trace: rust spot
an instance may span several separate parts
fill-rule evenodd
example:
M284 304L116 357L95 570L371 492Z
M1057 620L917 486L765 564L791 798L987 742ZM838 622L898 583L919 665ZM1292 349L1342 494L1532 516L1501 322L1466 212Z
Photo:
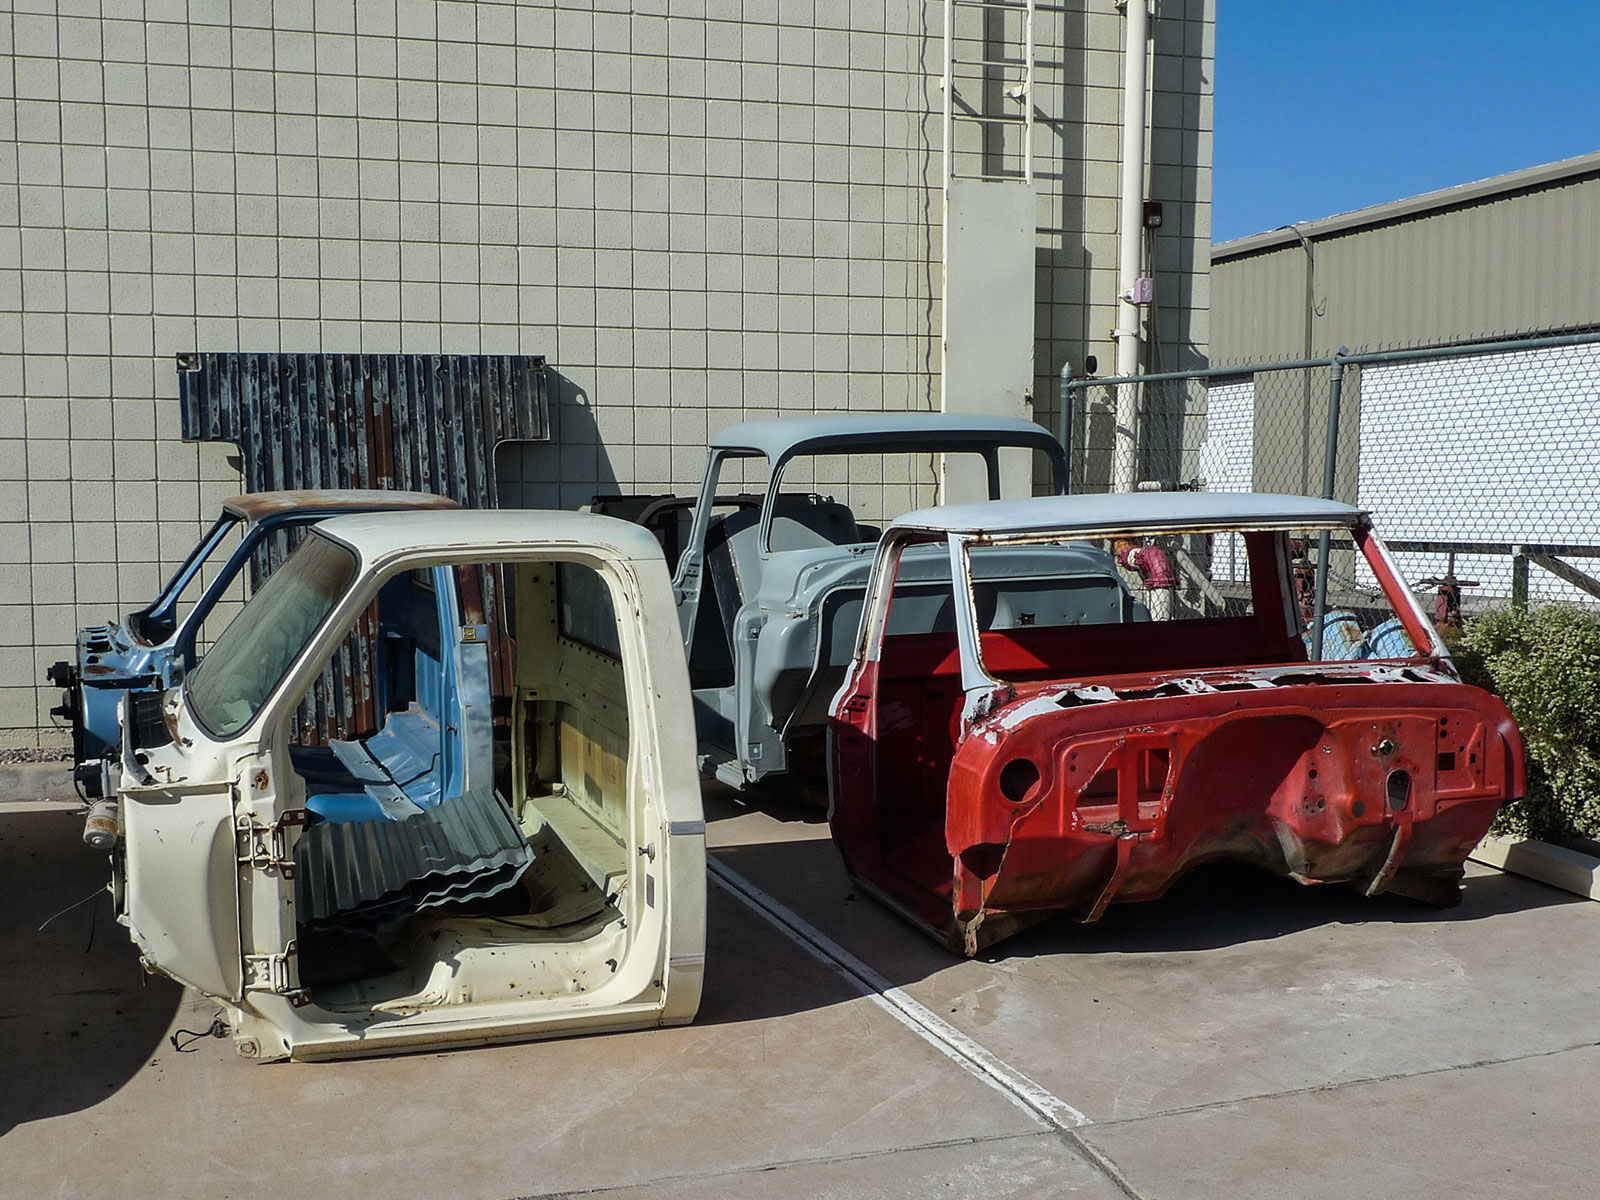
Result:
M429 493L382 489L296 489L245 494L224 501L223 510L253 524L269 516L304 509L331 510L369 510L377 506L389 509L454 509L460 507L456 502L446 497Z
M1111 835L1121 837L1126 835L1131 831L1125 820L1119 819L1111 822L1084 823L1081 828L1088 833Z

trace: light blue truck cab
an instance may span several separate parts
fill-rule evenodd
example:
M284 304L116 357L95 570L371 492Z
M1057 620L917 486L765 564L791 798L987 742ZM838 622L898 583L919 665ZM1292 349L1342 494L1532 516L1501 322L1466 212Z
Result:
M951 460L979 463L989 499L1002 499L1004 481L1030 495L1034 476L1043 475L1054 494L1065 492L1068 471L1062 447L1048 431L1026 420L938 413L817 415L734 424L714 439L673 585L693 689L701 770L736 788L785 772L808 782L821 782L828 707L851 662L864 593L883 522L941 497ZM986 558L979 584L987 604L1019 606L1019 621L1050 600L1039 588L1068 576L1104 583L1134 607L1110 555L1084 544L1015 547ZM897 606L897 619L936 629L951 627L949 556L933 546L905 554L899 581L921 597ZM1026 473L1015 470L1015 458L1043 459ZM898 511L889 511L883 493L908 499Z
M51 714L71 722L75 778L87 796L98 797L105 793L105 760L122 742L117 707L129 689L164 689L176 684L195 663L202 649L196 641L208 617L235 586L253 559L264 567L255 583L283 559L303 529L332 515L399 509L430 509L458 507L446 497L421 492L347 489L264 492L242 495L223 502L221 515L197 543L154 600L123 618L78 630L75 661L57 661L45 672L49 681L63 690L62 701Z

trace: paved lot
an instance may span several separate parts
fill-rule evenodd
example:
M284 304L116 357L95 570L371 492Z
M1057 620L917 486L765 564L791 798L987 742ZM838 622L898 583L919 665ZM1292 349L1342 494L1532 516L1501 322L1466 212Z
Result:
M774 803L751 810L713 799L707 993L693 1027L350 1063L251 1065L211 1038L175 1054L169 1031L206 1028L211 1012L163 979L142 982L126 936L95 900L37 927L103 882L69 812L0 808L0 1057L9 1067L0 1113L0 1193L8 1196L343 1196L509 1198L598 1192L628 1197L1351 1197L1591 1196L1600 1089L1600 906L1487 869L1472 872L1463 906L1451 912L1228 872L1200 873L1159 903L1113 910L1099 927L1046 926L1002 945L988 960L959 962L850 889L815 813Z

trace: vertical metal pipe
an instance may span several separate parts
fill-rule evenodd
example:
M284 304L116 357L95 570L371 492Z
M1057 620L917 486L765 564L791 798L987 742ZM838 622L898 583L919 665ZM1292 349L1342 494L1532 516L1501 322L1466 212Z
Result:
M1071 407L1072 399L1072 371L1070 361L1061 366L1060 377L1058 423L1059 430L1058 437L1062 445L1067 463L1067 477L1065 481L1065 492L1072 492L1073 446L1075 421Z
M1323 470L1323 486L1322 495L1324 499L1335 499L1335 483L1343 382L1346 368L1345 357L1350 354L1349 348L1341 345L1335 352L1329 364L1329 400Z
M1023 167L1024 179L1030 185L1034 181L1033 158L1034 110L1033 97L1035 77L1035 32L1036 0L1027 0L1025 12L1025 35L1024 76L1021 100L1024 106L1024 128Z
M954 44L953 32L954 10L953 0L944 0L944 61L942 81L943 103L941 118L943 141L942 170L942 187L948 189L953 177L953 116L954 74L953 70Z
M1342 357L1350 352L1342 345L1335 354L1329 365L1329 386L1328 419L1324 458L1323 499L1334 499L1340 412L1345 364ZM1330 534L1325 530L1318 534L1318 560L1316 568L1311 661L1321 661L1323 646L1323 630L1326 608Z
M1529 558L1523 545L1513 545L1512 553L1511 603L1514 608L1522 610L1527 609L1529 596Z
M1114 335L1116 350L1115 374L1119 377L1130 377L1139 371L1141 312L1133 301L1133 290L1143 268L1143 213L1147 108L1149 12L1147 0L1126 0L1118 264L1118 317ZM1117 384L1113 491L1130 492L1135 488L1139 384Z
M1299 239L1305 256L1304 280L1304 357L1308 359L1314 354L1315 272L1314 252L1310 242L1298 227L1291 225L1291 229ZM1302 444L1299 486L1304 487L1309 481L1309 439L1311 426L1312 375L1308 371L1303 378Z

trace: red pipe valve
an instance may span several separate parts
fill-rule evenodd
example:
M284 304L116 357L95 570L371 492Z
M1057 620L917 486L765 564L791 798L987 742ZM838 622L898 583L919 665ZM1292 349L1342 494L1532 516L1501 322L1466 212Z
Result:
M1179 582L1169 554L1162 547L1151 545L1124 545L1117 550L1117 561L1126 568L1137 571L1148 588L1168 590L1176 588Z

